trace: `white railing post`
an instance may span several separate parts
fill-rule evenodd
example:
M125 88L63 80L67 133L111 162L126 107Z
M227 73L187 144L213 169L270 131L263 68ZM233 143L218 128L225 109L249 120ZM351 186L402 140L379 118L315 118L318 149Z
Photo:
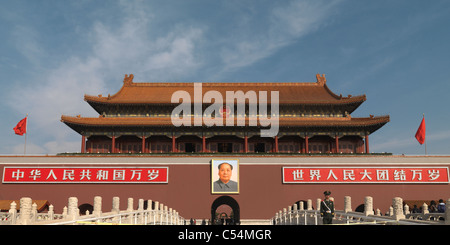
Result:
M138 216L138 224L143 224L144 220L144 199L139 199L138 202L138 211L141 212L137 214Z
M373 207L373 198L369 196L367 196L365 197L364 208L364 212L365 216L372 215L374 214Z
M92 214L97 217L100 217L102 214L102 197L100 196L95 196L94 199L94 203L93 212Z
M49 220L53 220L54 218L54 206L51 204L50 203L48 214L48 218Z
M405 216L403 212L403 206L402 202L403 202L402 198L398 197L394 197L392 201L393 201L393 218L398 221L398 220L403 219L405 219Z
M351 203L351 197L349 196L345 196L344 199L344 211L345 213L352 212Z
M160 212L160 218L159 216L160 220L160 225L162 225L164 221L164 212L163 214L164 210L164 206L161 202L160 204L159 210Z
M294 204L293 207L294 216L295 220L295 224L298 225L298 205L296 204Z
M33 223L37 221L37 212L38 214L37 209L37 205L38 204L34 203L32 205L32 213L31 211L32 216L30 217L32 217L32 221Z
M9 213L10 215L10 220L11 224L16 224L17 214L17 204L13 201L10 205Z
M307 224L307 210L304 210L304 222L306 226Z
M148 219L147 222L149 225L152 221L153 210L152 207L152 200L148 199L147 202Z
M13 201L10 205L9 213L10 219L11 224L16 224L17 214L17 204Z
M78 218L79 216L78 201L77 197L69 197L68 202L68 217L73 220L79 219Z
M133 198L128 198L127 207L127 213L129 213L133 212ZM130 224L132 224L133 220L133 214L128 214L128 218L127 222Z
M429 213L428 206L425 202L422 207L422 212L424 215Z
M154 217L154 225L155 225L160 221L159 218L159 202L157 201L155 202Z
M26 225L27 225L31 224L31 220L32 204L32 199L28 197L24 197L20 199L20 215L17 224Z

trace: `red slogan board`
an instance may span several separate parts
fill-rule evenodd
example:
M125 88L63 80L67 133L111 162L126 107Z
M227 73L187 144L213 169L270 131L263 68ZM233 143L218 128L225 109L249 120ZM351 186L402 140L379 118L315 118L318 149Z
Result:
M420 184L443 183L449 183L449 169L446 167L383 167L377 168L369 167L371 168L351 167L347 168L341 167L325 168L303 167L283 167L283 183L376 183L387 183L402 184L407 183Z
M115 167L4 167L3 172L3 183L85 183L87 184L94 183L168 183L168 167L145 167L141 168Z

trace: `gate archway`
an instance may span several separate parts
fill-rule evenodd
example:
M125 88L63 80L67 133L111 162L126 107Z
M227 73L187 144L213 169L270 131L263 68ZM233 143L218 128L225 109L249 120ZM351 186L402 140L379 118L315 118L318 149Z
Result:
M240 222L240 210L238 202L233 198L229 196L221 196L214 200L214 201L211 206L211 220L213 224L215 223L216 213L217 208L222 205L227 205L232 209L233 215L233 223L235 224L239 224Z

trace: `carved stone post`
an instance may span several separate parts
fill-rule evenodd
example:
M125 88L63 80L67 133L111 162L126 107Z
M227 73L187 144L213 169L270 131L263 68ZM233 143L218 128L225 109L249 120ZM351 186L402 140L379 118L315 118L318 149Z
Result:
M12 224L16 224L17 212L17 205L14 201L10 204L10 208L9 212L11 219L10 217L11 223Z
M350 212L352 211L351 204L351 197L349 196L345 196L344 199L344 211L345 213Z
M101 216L102 212L101 210L102 208L102 197L100 196L95 196L94 199L94 204L93 215L95 215L97 217Z
M31 224L32 200L32 199L28 197L24 197L20 199L20 215L19 219L17 223L21 225L27 225Z
M133 198L128 198L127 209L128 212L132 212L133 210Z
M78 201L77 197L69 197L68 202L68 218L69 218L73 220L77 219L79 215L78 205Z
M369 215L374 215L373 206L373 198L369 196L367 196L365 197L364 208L364 215L368 216Z
M51 220L55 219L54 218L54 206L51 204L49 207L48 215L48 219Z
M402 198L398 197L394 197L393 200L393 218L397 220L397 221L401 219L405 219L405 216L403 212L403 202Z
M165 206L164 204L160 203L160 210L161 212L160 221L162 225L164 221L165 223L165 217L166 213Z
M313 210L312 205L312 201L313 200L309 199L307 201L307 210Z
M127 209L126 211L129 212L133 212L133 198L128 198ZM133 215L129 215L128 217L128 221L126 221L130 224L134 223L133 222Z
M37 221L37 212L38 214L37 209L37 204L35 203L32 204L32 209L31 213L32 217L32 221L33 223Z
M304 210L304 202L302 201L300 202L299 203L299 210L302 211Z
M279 210L279 216L278 214L279 218L279 223L277 224L282 225L283 225L283 219L282 212L283 211Z
M298 211L298 205L296 204L293 205L293 210L295 222L296 225L298 225L299 218Z
M113 197L112 209L111 212L116 213L118 214L120 211L120 198L118 197Z
M152 200L148 199L150 200L147 200L147 211L149 211L148 214L148 219L147 223L152 224L153 224L154 220L154 212L152 208Z
M159 202L157 201L155 202L154 215L154 224L158 224L159 220L160 222L159 216L160 218L159 207Z
M144 199L139 199L138 202L138 211L142 212L138 215L138 224L143 224L144 222L144 212L143 214L144 208Z
M424 214L428 214L429 213L428 206L425 202L422 207L422 213Z
M403 208L404 208L404 214L406 215L410 214L410 212L409 207L406 203Z

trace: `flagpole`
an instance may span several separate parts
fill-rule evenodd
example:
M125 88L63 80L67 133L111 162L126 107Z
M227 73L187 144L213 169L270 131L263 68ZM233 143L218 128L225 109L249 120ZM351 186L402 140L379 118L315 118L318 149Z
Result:
M24 151L24 155L26 155L26 147L27 139L28 129L27 131L28 123L28 112L26 115L26 125L25 138Z
M427 148L426 139L426 135L424 140L425 148L425 154L427 157ZM424 112L423 114L423 119L424 117Z

